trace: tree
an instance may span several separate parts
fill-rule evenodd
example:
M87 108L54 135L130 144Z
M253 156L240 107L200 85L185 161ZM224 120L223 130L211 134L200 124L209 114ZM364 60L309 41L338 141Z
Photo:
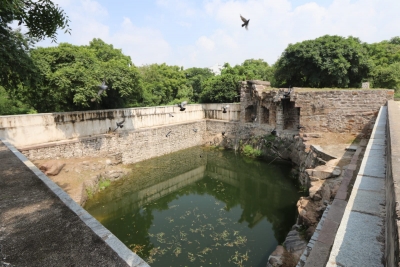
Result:
M266 62L262 59L247 59L241 65L237 65L233 68L237 68L240 75L244 75L246 78L246 80L254 80L273 81L274 79L274 75L273 68Z
M193 94L192 89L187 86L185 74L182 68L177 66L169 66L164 63L162 64L152 64L139 67L139 73L140 71L144 91L143 102L144 106L151 106L177 103L182 100L190 100Z
M371 60L369 60L366 45L357 38L351 36L347 38L336 36L325 35L314 40L309 40L294 44L290 44L285 50L275 65L276 69L275 75L278 85L283 86L315 87L319 88L324 87L359 87L363 79L368 77L370 71L373 66Z
M194 67L185 70L185 74L187 82L187 86L191 88L192 88L193 93L193 97L192 98L193 102L199 102L200 98L200 96L203 90L202 83L206 80L215 75L207 68L200 68Z
M121 50L114 49L112 45L108 45L99 39L94 39L89 46L76 46L62 42L58 47L39 48L33 49L31 53L32 59L41 77L40 81L29 88L24 88L25 101L31 105L40 112L47 112L81 110L99 108L118 108L135 105L141 99L143 94L137 69L130 61L130 57L122 54ZM98 96L98 86L103 80L105 78L108 89ZM94 103L89 100L93 98L97 99ZM110 55L106 57L99 56L106 54ZM41 99L40 103L36 100Z
M227 63L225 63L220 75L214 76L204 81L202 85L203 89L201 96L201 102L206 103L227 103L234 102L237 97L239 93L239 81L245 80L247 78L243 75L239 74L238 68L233 68Z
M69 20L62 9L49 0L2 0L0 4L0 62L2 62L0 69L0 83L6 90L15 90L20 84L27 85L32 82L31 79L36 77L35 71L29 57L29 48L32 43L49 36L55 42L57 29L63 29L67 32L70 32L69 24ZM23 25L27 27L28 33L24 35L18 30L13 30L8 25L15 20L19 22L19 25Z
M375 72L375 76L373 80L373 87L378 88L384 88L395 89L397 94L398 92L399 94L400 84L400 62L397 62L387 66L378 66Z

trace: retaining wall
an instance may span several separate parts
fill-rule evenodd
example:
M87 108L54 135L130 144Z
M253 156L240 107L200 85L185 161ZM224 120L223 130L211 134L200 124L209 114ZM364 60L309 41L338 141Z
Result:
M230 106L226 113L222 113L222 106L227 104L195 104L193 105L187 105L184 112L179 111L179 107L175 106L166 106L124 109L70 112L56 113L48 113L21 115L5 116L0 116L0 138L7 140L16 147L21 148L42 144L66 140L73 140L105 134L116 128L116 123L125 119L124 127L117 130L134 131L154 127L167 126L179 123L192 122L208 118L229 121L238 121L240 114L240 104L229 104ZM170 117L170 112L174 117Z
M385 185L386 193L386 215L385 234L386 238L385 243L385 255L386 266L399 266L399 255L400 211L399 205L400 199L400 190L398 186L400 182L400 120L399 122L400 114L400 106L398 102L388 101L388 114L386 128L387 137L386 144L386 181Z

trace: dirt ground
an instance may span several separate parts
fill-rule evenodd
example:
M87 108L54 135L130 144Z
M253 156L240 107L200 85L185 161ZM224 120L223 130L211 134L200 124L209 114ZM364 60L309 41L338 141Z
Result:
M17 266L129 266L71 210L19 159L0 141L0 253L0 266L6 266L10 267Z
M119 165L113 165L107 164L107 159L92 157L85 157L83 158L78 158L58 159L57 161L65 164L65 165L57 176L47 176L51 179L67 193L69 194L74 201L81 205L85 202L86 195L85 190L85 185L92 184L97 180L96 176L103 174L106 172L117 172L115 171L127 172L128 170L126 166L121 164ZM53 160L47 159L42 160L35 160L31 162L39 168L43 164Z

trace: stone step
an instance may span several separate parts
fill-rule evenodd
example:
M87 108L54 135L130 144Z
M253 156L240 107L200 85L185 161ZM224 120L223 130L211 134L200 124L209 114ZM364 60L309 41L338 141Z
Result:
M310 178L311 177L321 179L321 180L326 179L338 177L341 173L341 169L342 168L333 166L327 165L320 165L313 169L306 169L306 171Z

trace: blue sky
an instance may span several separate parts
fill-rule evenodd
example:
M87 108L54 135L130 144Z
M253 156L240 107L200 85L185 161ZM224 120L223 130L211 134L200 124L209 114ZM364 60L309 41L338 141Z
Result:
M398 13L400 6L400 0L320 0L314 1L302 0L114 0L54 0L67 14L71 21L70 25L72 29L71 35L59 33L57 42L66 42L78 45L86 45L94 38L99 38L117 48L122 49L123 53L131 56L133 63L138 66L155 63L164 63L186 67L207 67L227 62L232 65L240 64L248 58L263 59L270 64L275 63L288 44L316 38L326 34L359 37L362 41L371 43L389 39L395 36L400 36L400 17ZM241 27L240 14L251 20L247 31ZM53 46L50 40L43 40L38 46Z

